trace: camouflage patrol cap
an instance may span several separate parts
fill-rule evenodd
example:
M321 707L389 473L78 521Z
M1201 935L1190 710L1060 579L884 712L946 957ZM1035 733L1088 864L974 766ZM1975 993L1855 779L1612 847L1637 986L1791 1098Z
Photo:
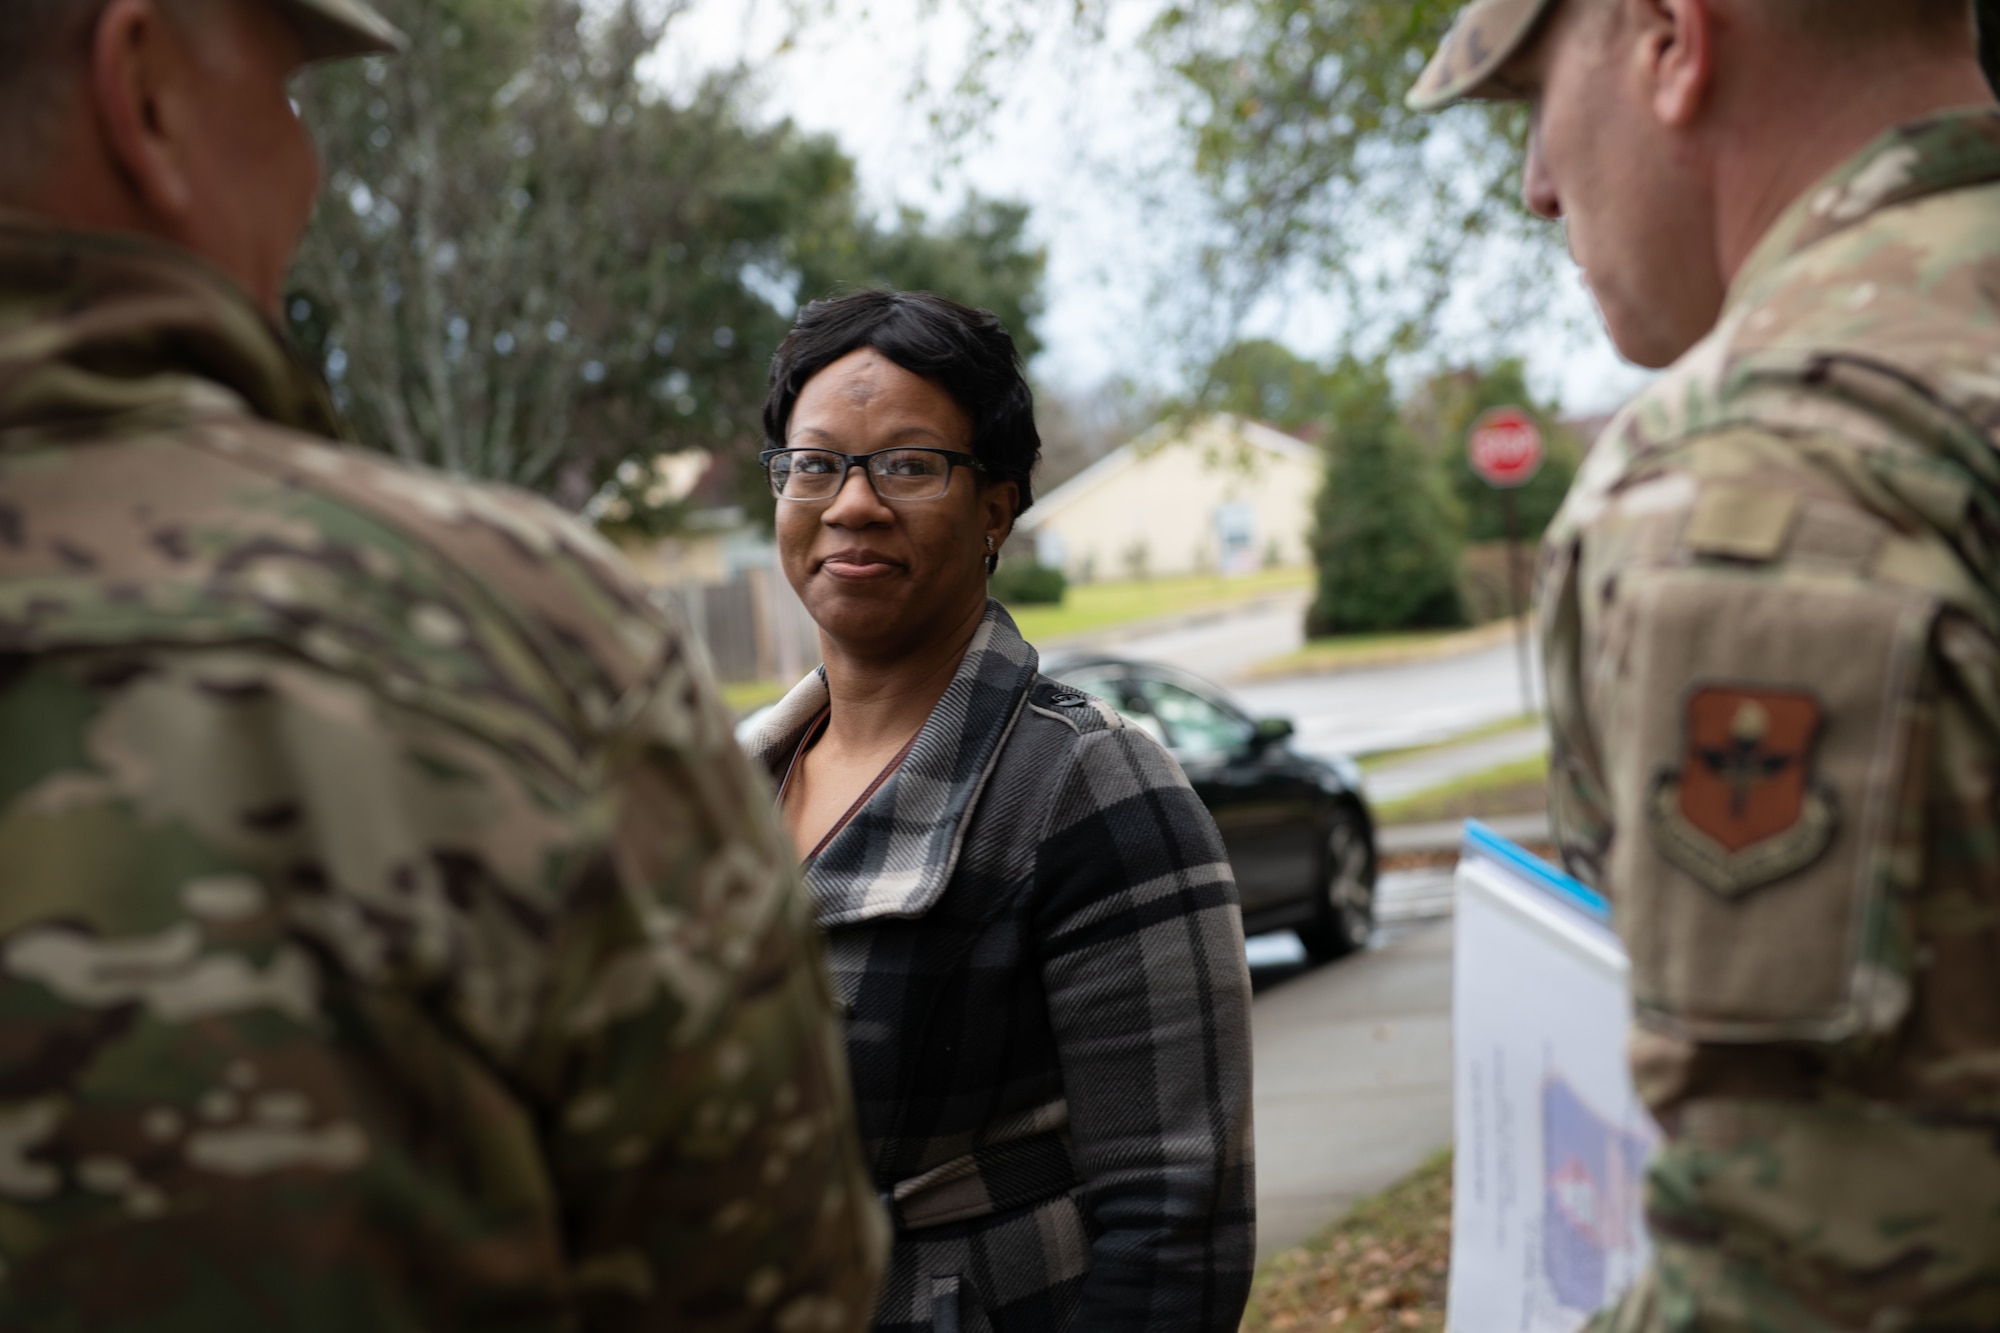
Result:
M1436 53L1406 97L1406 103L1413 111L1436 111L1461 100L1492 98L1491 79L1504 64L1517 54L1545 14L1554 8L1554 0L1476 0L1462 11Z
M370 54L392 54L403 50L406 38L365 0L279 0L296 18L306 46L306 57L311 62Z

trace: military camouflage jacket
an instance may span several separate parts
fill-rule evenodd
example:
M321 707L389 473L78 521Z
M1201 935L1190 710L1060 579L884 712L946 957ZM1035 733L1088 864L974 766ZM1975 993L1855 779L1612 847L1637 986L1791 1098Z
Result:
M1553 799L1560 840L1573 870L1608 891L1632 959L1637 1082L1672 1136L1650 1182L1662 1308L1712 1328L1956 1327L2000 1321L2000 571L2000 112L1963 112L1886 136L1791 207L1737 276L1718 329L1618 417L1589 459L1545 546L1541 611L1556 745Z
M865 1323L885 1242L850 1123L844 1064L803 896L780 856L764 789L735 752L726 718L678 637L593 537L526 496L448 481L323 442L333 422L322 388L231 286L195 261L139 242L0 221L0 1328L57 1330L852 1329Z

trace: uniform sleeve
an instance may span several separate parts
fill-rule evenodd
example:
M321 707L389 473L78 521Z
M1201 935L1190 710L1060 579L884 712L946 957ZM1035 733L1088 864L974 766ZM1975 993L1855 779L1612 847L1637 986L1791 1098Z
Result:
M1060 785L1038 861L1043 968L1086 1210L1096 1239L1075 1327L1096 1330L1236 1330L1245 1306L1254 1259L1254 1178L1252 1162L1250 992L1236 888L1214 824L1169 756L1142 734L1122 730L1089 735Z
M864 1327L881 1248L847 1117L844 1075L800 899L713 703L683 681L629 729L621 754L568 771L398 705L338 674L254 650L182 650L43 658L0 677L0 883L0 1260L0 1327L423 1329L582 1326L743 1330Z
M861 1159L841 1036L808 901L771 812L768 790L751 773L718 706L684 681L669 685L613 774L610 853L590 866L591 882L560 951L562 971L547 1016L546 1074L562 1086L560 1171L576 1222L573 1237L600 1316L588 1327L729 1331L866 1328L889 1236Z
M1919 513L1871 509L1804 460L1852 457L1852 446L1735 427L1688 442L1617 487L1574 542L1568 578L1545 584L1543 611L1558 748L1575 735L1597 828L1564 826L1603 866L1631 963L1634 1082L1668 1132L1645 1184L1655 1258L1647 1281L1594 1328L1642 1328L1660 1311L1679 1311L1703 1327L1862 1327L1891 1313L1930 1327L1989 1321L2000 1163L1982 1108L1992 1108L1995 930L1994 758L2000 743L1990 591ZM1881 505L1930 471L1884 451L1868 458Z

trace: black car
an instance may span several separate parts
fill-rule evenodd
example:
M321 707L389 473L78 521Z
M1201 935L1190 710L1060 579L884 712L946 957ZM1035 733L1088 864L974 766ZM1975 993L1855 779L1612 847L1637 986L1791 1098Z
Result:
M1219 826L1238 882L1247 935L1292 927L1314 959L1326 961L1366 946L1373 926L1376 867L1373 819L1363 794L1359 769L1350 761L1315 758L1292 747L1293 724L1284 718L1254 720L1216 686L1169 666L1092 656L1043 663L1047 674L1105 701L1171 751Z

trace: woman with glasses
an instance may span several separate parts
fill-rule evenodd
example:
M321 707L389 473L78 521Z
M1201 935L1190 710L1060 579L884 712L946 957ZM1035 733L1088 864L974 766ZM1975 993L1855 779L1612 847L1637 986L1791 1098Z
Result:
M764 422L783 570L819 627L824 664L789 693L748 744L770 773L826 933L866 1151L897 1238L874 1323L877 1331L1235 1331L1254 1262L1248 981L1235 888L1215 827L1171 757L1107 707L1050 679L985 584L1030 493L1039 440L1013 342L995 317L934 295L864 291L809 305L775 356Z

